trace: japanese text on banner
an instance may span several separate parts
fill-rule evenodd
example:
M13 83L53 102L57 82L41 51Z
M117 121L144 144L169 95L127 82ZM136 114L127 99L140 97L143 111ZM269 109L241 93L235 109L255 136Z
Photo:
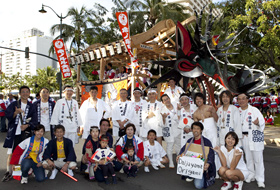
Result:
M137 60L134 56L131 50L131 43L129 29L129 22L127 12L117 12L116 15L120 29L120 30L122 34L123 40L127 49L128 52L131 58L133 58L132 62L132 66L135 67L139 66L138 65Z
M67 78L72 76L71 70L70 67L67 56L65 49L65 47L62 39L58 39L53 41L54 46L57 56L60 66L61 71L64 78Z

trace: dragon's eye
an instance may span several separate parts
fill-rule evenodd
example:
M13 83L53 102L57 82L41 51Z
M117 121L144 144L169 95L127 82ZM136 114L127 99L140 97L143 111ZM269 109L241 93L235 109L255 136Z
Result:
M199 55L196 55L193 59L194 62L198 62L196 61L200 58Z

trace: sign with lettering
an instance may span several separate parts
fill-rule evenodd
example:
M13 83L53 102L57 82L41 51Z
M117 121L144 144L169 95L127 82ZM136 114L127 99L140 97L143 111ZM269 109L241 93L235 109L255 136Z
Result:
M177 174L187 176L198 179L202 179L204 168L204 161L199 158L196 158L185 156L181 157L180 157L178 161L177 172Z
M140 48L151 50L155 49L153 47L142 44L140 44Z
M67 78L72 76L71 70L70 67L67 56L64 44L62 39L57 39L59 40L54 40L53 43L55 49L59 64L60 64L60 69L62 73L63 77L63 78Z
M131 66L135 68L138 67L138 61L134 56L132 52L131 43L129 27L129 23L128 16L127 12L116 12L116 15L117 19L123 39L125 45L128 52L128 53L132 59L132 61Z

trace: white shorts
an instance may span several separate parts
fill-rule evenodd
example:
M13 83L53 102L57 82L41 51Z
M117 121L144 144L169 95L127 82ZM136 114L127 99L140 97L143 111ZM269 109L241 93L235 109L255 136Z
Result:
M8 155L12 154L12 149L14 148L8 148L7 153Z
M247 170L240 170L242 173L244 177L244 180L246 180L249 175L249 171Z
M62 168L66 162L62 161L66 159L64 158L58 158L58 159L54 161L55 166L59 167L57 168ZM68 168L71 168L77 166L77 163L72 161L72 162L69 163ZM42 165L43 164L44 165L48 165L47 161L43 161Z

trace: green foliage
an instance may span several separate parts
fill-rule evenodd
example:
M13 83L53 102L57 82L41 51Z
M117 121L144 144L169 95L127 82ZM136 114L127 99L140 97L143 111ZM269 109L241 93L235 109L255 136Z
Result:
M59 91L59 85L56 78L56 73L57 75L58 70L51 67L46 67L48 68L38 69L37 71L37 75L32 76L28 75L22 76L18 72L17 74L10 77L5 76L5 74L2 74L2 85L4 90L10 91L19 89L22 85L26 85L30 87L32 93L37 93L42 87L46 87L50 90L51 94ZM74 69L71 69L72 73L72 77L68 78L62 78L62 85L69 84L74 86L75 85L76 73Z
M128 11L130 23L130 27L131 35L138 34L144 32L144 29L148 29L152 27L157 23L162 20L168 19L172 19L175 23L178 21L182 21L189 17L189 15L183 12L185 8L182 5L174 3L167 3L161 0L140 0L142 1L136 0L113 0L117 8L113 8L113 12L131 10ZM144 15L148 16L147 17L147 21L144 20Z
M115 41L122 36L117 32L118 27L118 23L114 19L110 18L105 19L107 15L108 11L106 8L99 4L95 4L94 7L91 12L91 17L88 17L88 23L89 23L91 27L89 28L88 29L85 37L85 41L89 44L96 44L94 43L107 44Z
M37 71L37 75L32 77L32 80L33 84L29 87L31 87L33 92L36 93L43 87L47 87L50 91L50 92L54 92L59 89L59 85L56 80L56 76L57 70L51 67L49 67L42 69L38 69ZM35 82L38 86L39 87L35 87Z
M263 1L259 0L236 0L234 1L227 1L218 5L223 11L223 16L219 18L215 26L215 31L222 33L221 42L226 36L230 37L235 35L245 27L248 27L240 35L235 42L240 44L237 49L232 50L239 53L239 55L231 56L231 63L242 63L251 66L256 64L256 68L263 70L273 66L279 73L280 69L280 48L279 44L280 40L280 24L279 20L280 16L280 0ZM277 73L271 73L272 76Z
M88 9L84 6L83 5L79 11L78 9L73 7L69 8L67 15L71 20L71 24L73 25L62 24L62 39L63 39L65 43L70 42L70 46L69 50L72 51L72 49L75 53L79 53L86 45L86 43L84 40L90 31L89 26L88 28L89 23L88 18L93 14L92 10ZM55 39L59 39L60 38L60 24L56 24L51 27L50 31L52 35L53 35L57 33L59 34ZM49 51L49 53L53 53L54 51L53 45L52 45Z

